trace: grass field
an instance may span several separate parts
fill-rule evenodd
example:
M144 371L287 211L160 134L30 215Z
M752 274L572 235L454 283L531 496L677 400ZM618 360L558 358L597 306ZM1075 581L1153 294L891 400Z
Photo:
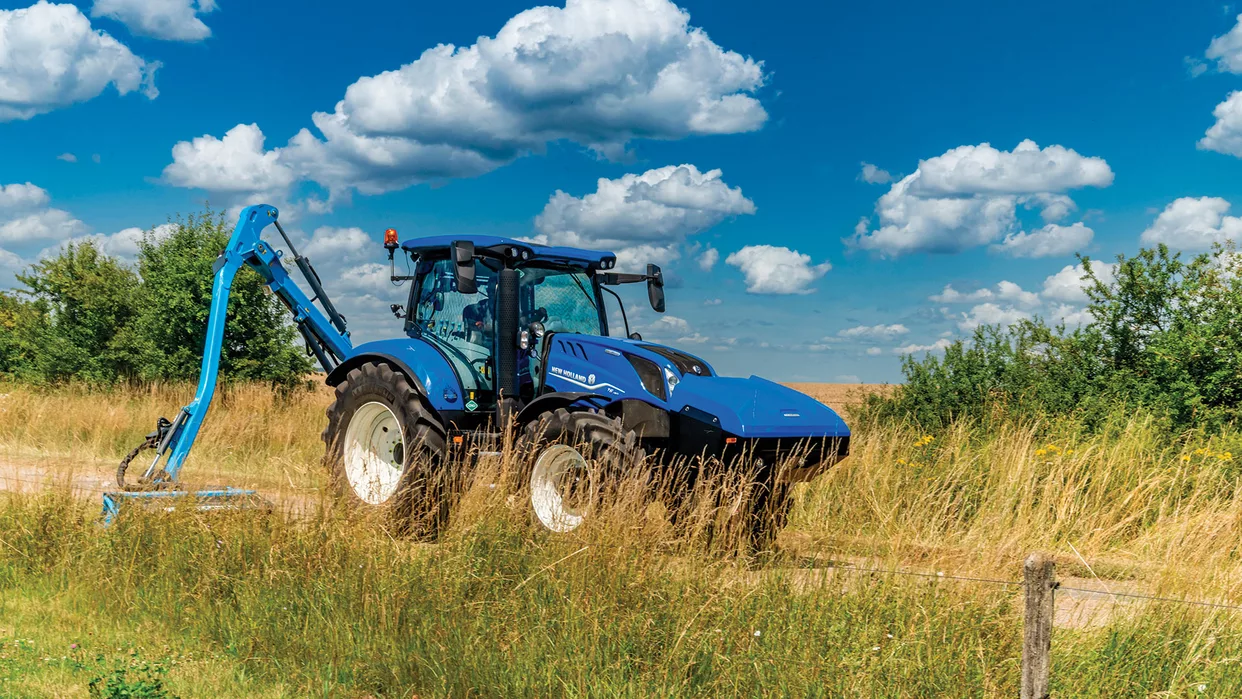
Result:
M539 534L497 473L514 464L493 463L465 496L442 543L427 546L391 536L374 523L358 521L323 497L320 465L324 391L278 398L259 386L232 389L213 409L185 476L258 486L283 506L278 513L206 516L185 512L130 519L104 531L97 526L97 500L69 495L68 484L101 484L124 452L190 395L188 386L109 392L0 386L0 451L10 491L41 490L0 496L0 697L89 696L90 681L137 687L144 677L181 696L1015 696L1021 626L1016 588L935 577L936 573L1016 581L1025 554L1040 549L1057 557L1059 574L1075 586L1203 599L1242 601L1242 435L1170 439L1142 417L1121 416L1105 431L1087 436L1074 423L1006 427L988 432L965 425L931 436L893 425L858 433L850 459L798 492L799 502L775 558L739 559L728 542L707 544L669 525L660 508L620 497L590 526L564 539ZM1115 603L1106 594L1075 600L1065 593L1053 643L1055 696L1242 696L1242 615L1163 603ZM797 386L832 405L855 403L858 387ZM844 565L931 573L931 578L861 573Z

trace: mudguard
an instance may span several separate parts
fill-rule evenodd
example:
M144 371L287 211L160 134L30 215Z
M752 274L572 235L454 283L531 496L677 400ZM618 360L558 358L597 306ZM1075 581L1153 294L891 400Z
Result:
M519 427L535 419L538 415L579 404L592 408L598 408L608 403L609 399L598 394L587 392L555 392L544 394L532 401L521 409L514 420Z
M411 338L399 338L371 342L356 346L350 357L339 365L325 380L328 385L335 386L342 382L350 370L371 361L384 361L394 365L410 377L432 407L439 412L450 411L462 411L463 390L459 379L447 359L434 348L423 341Z

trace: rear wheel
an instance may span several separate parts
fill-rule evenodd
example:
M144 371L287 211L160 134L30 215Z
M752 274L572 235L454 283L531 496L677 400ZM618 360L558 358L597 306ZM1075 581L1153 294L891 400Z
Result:
M352 370L336 388L336 399L327 410L328 424L322 435L326 446L325 462L329 468L333 489L346 504L362 511L381 515L399 530L423 537L434 537L447 522L451 494L444 465L445 430L427 408L407 377L386 364L369 363Z
M619 474L624 467L641 460L644 455L634 432L624 430L620 421L594 411L571 411L559 409L541 416L525 428L523 437L527 447L526 454L533 459L527 475L527 483L533 520L544 529L556 533L565 533L577 529L592 516L599 499L604 479Z

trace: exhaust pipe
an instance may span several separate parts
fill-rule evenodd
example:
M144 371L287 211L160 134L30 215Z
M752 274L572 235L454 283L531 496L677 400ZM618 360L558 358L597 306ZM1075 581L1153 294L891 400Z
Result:
M497 404L497 425L499 429L506 429L513 407L516 403L518 391L518 373L517 342L519 307L518 288L519 274L515 269L504 268L499 272L496 307L496 350L495 355L498 397Z

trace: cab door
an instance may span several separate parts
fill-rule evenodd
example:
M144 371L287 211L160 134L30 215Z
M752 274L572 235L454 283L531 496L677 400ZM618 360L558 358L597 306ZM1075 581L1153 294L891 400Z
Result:
M489 413L495 406L493 347L495 332L494 303L491 295L495 288L495 274L476 260L477 293L464 295L457 288L451 260L441 260L430 263L430 269L419 279L410 326L410 334L423 340L437 349L449 362L458 376L463 392L461 403L466 413Z

